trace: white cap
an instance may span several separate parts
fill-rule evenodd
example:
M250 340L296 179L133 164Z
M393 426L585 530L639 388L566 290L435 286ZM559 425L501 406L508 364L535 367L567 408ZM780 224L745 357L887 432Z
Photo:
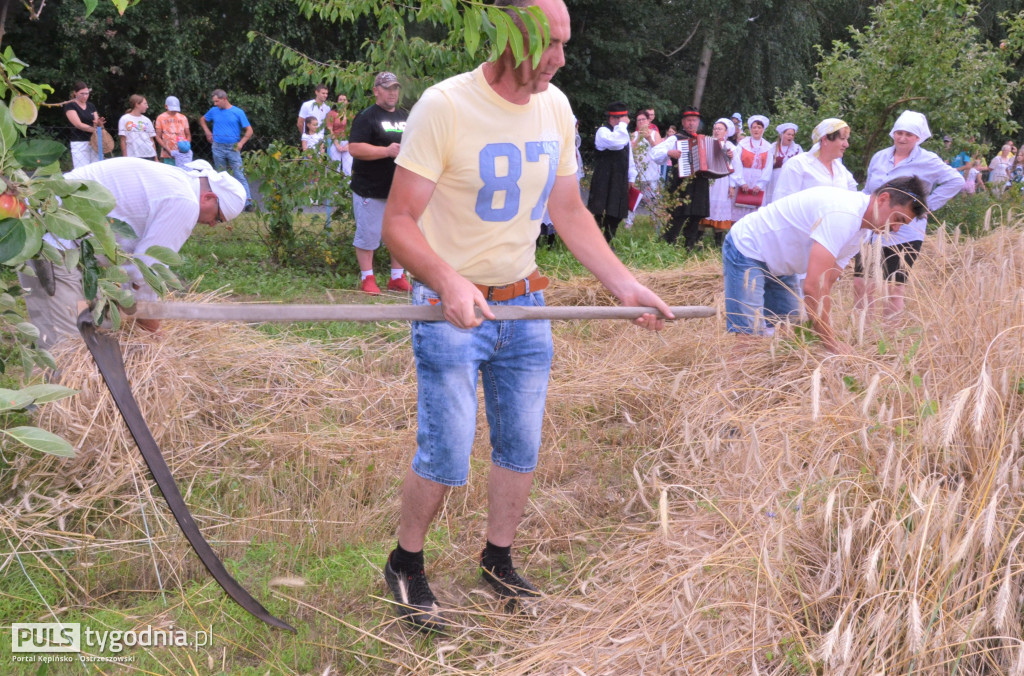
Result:
M167 110L171 111L180 112L181 110L180 103L178 98L174 96L168 96L165 101L165 105Z
M731 119L727 118L720 118L714 123L717 124L722 123L726 130L726 136L730 137L734 135L736 131L736 125Z
M239 181L226 172L217 172L206 160L196 160L185 165L190 174L196 177L208 179L212 192L218 196L220 210L225 220L229 221L235 218L243 211L246 201L245 189Z

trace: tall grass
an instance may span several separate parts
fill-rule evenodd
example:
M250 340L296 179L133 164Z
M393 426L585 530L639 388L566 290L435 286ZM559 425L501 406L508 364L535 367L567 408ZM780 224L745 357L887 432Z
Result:
M66 379L84 395L46 407L42 423L76 441L82 452L73 462L3 451L0 518L6 539L0 552L0 604L13 619L71 617L123 626L173 619L177 626L215 625L215 646L193 657L169 650L137 651L142 666L155 673L210 672L240 673L743 674L1022 674L1022 428L1024 420L1024 230L995 216L991 234L967 240L954 227L931 236L907 287L907 312L894 324L854 313L848 279L840 281L834 319L841 338L855 345L857 355L838 358L783 333L759 343L735 343L717 319L676 323L658 337L618 322L564 323L555 327L556 348L540 467L514 553L521 567L547 594L524 614L508 616L478 579L474 564L483 540L488 449L482 415L468 487L451 492L428 542L428 574L456 629L446 636L420 637L395 621L379 569L393 540L400 482L415 444L415 381L406 329L398 324L326 344L285 335L272 338L244 326L172 325L159 340L137 334L125 341L127 364L141 404L206 535L255 595L301 628L297 638L253 624L212 587L151 490L138 458L83 351L61 353ZM721 304L720 263L710 259L641 277L673 304ZM606 293L588 277L570 277L551 286L550 304L611 302Z

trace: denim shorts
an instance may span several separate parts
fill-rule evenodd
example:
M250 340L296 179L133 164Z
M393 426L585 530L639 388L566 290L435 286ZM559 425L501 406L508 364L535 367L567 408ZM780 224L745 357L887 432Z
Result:
M355 223L354 247L365 250L374 251L381 246L382 223L383 215L387 202L385 199L363 197L353 193L353 208Z
M727 331L734 333L769 335L773 332L772 325L781 319L795 319L799 316L800 304L798 275L775 276L770 272L765 262L746 257L733 245L731 234L726 236L722 249Z
M529 473L536 469L541 436L541 430L553 351L550 322L545 320L514 320L510 321L486 321L472 329L460 329L447 322L412 322L412 341L418 379L418 417L417 450L412 463L412 470L422 478L449 486L463 486L468 480L470 455L476 431L478 376L482 376L485 407L490 432L491 460L494 465L519 473ZM439 295L421 283L413 283L412 305L437 304ZM491 305L544 306L543 293L538 291Z

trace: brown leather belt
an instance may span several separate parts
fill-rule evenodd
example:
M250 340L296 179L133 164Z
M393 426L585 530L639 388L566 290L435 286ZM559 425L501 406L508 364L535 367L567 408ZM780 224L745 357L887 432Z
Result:
M484 295L488 302L501 302L513 299L531 292L540 291L547 288L549 284L549 279L541 274L535 269L528 277L506 285L496 286L475 285Z

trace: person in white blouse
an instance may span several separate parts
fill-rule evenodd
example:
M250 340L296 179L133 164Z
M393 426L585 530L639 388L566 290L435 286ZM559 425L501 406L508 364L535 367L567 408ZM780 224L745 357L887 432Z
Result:
M994 196L999 197L1006 187L1009 182L1010 176L1010 171L1014 161L1015 153L1011 142L1007 141L1001 148L1000 152L995 156L989 164L989 176L988 180L991 187L991 191Z
M930 213L938 210L962 190L965 178L936 154L919 146L931 136L926 117L921 113L907 110L900 115L890 132L893 142L892 146L876 153L870 162L864 192L871 193L879 186L897 177L916 176L922 180L924 192L923 198ZM887 315L892 317L904 309L904 286L909 271L921 250L926 230L926 217L919 217L900 228L898 233L872 235L870 247L856 257L854 287L857 307L863 307L866 301L870 304L874 289L870 282L874 268L870 264L865 276L864 256L869 255L875 267L881 264L882 278L888 282Z
M653 219L656 218L653 210L657 202L661 178L661 166L650 157L650 150L660 142L660 136L655 128L651 127L649 114L643 109L636 113L636 129L631 136L631 144L634 164L637 172L635 187L639 189ZM632 226L636 210L630 210L626 220L626 228ZM655 223L655 229L660 232L660 227Z
M239 181L225 172L217 172L206 161L198 160L188 164L184 169L137 158L113 158L74 169L63 176L68 180L96 181L112 193L117 204L108 216L126 222L136 234L135 238L116 236L119 248L150 266L158 261L145 253L153 246L161 246L178 252L198 222L213 225L229 221L242 212L246 199L245 190ZM39 260L33 267L44 272L36 277L19 273L30 321L40 330L39 346L48 349L65 337L79 335L77 327L78 303L85 300L81 272ZM156 292L146 283L137 267L130 262L122 267L138 300L156 300ZM46 234L45 240L59 249L68 250L79 246L77 241L63 240ZM160 326L157 320L136 320L141 327L154 332ZM48 277L53 280L51 289L43 280Z
M732 212L732 220L736 221L755 210L763 204L765 192L771 179L772 171L771 152L772 144L762 137L770 122L768 118L762 115L751 115L747 122L750 135L741 139L736 145L737 154L733 163L738 165L731 178L733 184L736 188L736 200ZM744 203L742 198L745 194L754 203Z
M779 138L771 145L772 172L765 198L765 204L770 203L774 198L774 190L786 162L803 152L801 145L795 142L795 135L799 129L798 125L791 123L782 123L775 128Z
M720 246L726 233L730 229L734 222L732 215L733 201L736 189L732 182L732 176L726 176L712 180L709 192L709 214L700 224L714 229L716 244ZM730 161L733 173L742 171L742 166L737 157L736 147L729 139L735 132L735 125L729 118L719 118L713 126L713 138L722 145Z
M799 154L784 164L773 191L773 200L781 199L796 192L813 187L826 186L857 190L857 182L841 160L849 144L850 128L846 122L837 118L829 118L819 123L812 132L813 145L809 152Z

